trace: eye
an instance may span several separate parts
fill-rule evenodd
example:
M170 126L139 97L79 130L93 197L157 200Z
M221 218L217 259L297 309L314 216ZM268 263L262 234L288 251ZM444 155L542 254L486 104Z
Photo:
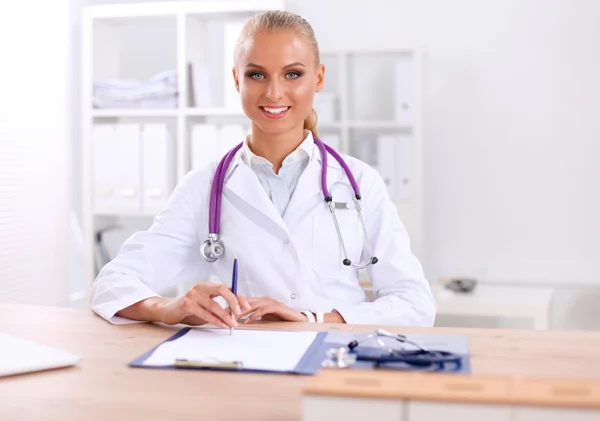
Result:
M262 73L256 72L250 72L252 73L248 73L247 76L248 77L252 79L259 80L265 77L264 76Z
M299 72L297 72L293 71L295 72L290 72L286 74L286 78L291 79L295 79L301 76L302 74Z

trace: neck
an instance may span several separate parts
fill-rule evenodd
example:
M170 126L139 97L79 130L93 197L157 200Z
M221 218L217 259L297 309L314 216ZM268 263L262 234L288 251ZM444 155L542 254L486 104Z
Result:
M248 145L253 153L268 160L273 166L273 172L278 173L285 158L289 155L301 144L304 139L304 130L302 126L296 129L291 130L286 133L271 134L265 133L255 125L253 125Z

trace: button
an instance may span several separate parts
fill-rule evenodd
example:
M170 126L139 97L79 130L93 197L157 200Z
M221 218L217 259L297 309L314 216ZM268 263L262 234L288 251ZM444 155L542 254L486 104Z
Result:
M296 299L296 294L294 293L292 293L291 296L292 299Z
M285 239L284 242L285 245L288 245L290 243L289 239Z

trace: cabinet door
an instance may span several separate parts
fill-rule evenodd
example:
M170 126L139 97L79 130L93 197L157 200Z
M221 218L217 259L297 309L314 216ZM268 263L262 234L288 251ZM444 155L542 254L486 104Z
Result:
M427 421L441 419L445 421L512 421L511 414L512 409L511 405L478 404L464 403L448 403L425 401L411 401L408 405L409 421ZM439 417L442 413L442 418Z

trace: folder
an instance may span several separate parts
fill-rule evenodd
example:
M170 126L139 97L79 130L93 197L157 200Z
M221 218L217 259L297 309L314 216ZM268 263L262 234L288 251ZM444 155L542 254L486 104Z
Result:
M140 128L138 124L124 124L96 124L93 129L93 161L94 193L94 209L99 212L106 211L141 211L141 178L140 145Z
M118 155L114 157L117 163L117 167L111 170L118 172L118 178L116 182L116 196L114 199L114 207L121 210L133 211L137 211L141 210L141 183L140 140L140 125L131 123L121 123L117 125L117 134L116 139L118 143Z
M228 329L204 328L183 328L166 340L129 363L129 367L138 368L163 369L186 369L308 375L318 372L328 358L329 350L348 346L348 342L366 337L368 333L274 331L254 329L236 329L231 337ZM441 350L461 354L460 363L420 368L400 362L388 363L379 366L371 361L358 361L348 369L355 369L359 370L381 368L395 370L450 372L464 374L470 373L469 337L462 335L427 335L415 334L405 336L429 349ZM384 355L386 351L374 343L359 346L361 355ZM221 335L222 342L210 340L211 335ZM261 346L265 355L258 355L259 362L252 353L260 352ZM184 342L187 338L187 343L177 351L178 342ZM312 335L295 340L294 335ZM282 362L276 361L282 356L291 358ZM233 338L228 343L225 338ZM265 361L270 367L264 367ZM394 347L403 345L396 343ZM241 341L236 341L236 335Z
M395 105L394 113L396 122L402 124L412 124L414 117L414 97L415 91L414 64L411 58L407 57L397 58L395 64L395 83L394 87Z
M117 127L113 124L95 124L93 127L92 144L93 166L93 206L96 211L112 208L114 197L116 197L116 191L115 184L117 175L113 168L113 159L118 153L116 136L117 134Z
M411 137L406 135L383 134L378 136L377 148L378 162L377 168L387 187L390 197L394 200L405 200L410 199L413 193L413 188L414 182L412 174Z
M168 339L131 362L129 367L163 369L185 369L250 372L292 374L314 374L320 367L320 361L317 357L320 353L326 333L312 332L300 332L270 331L250 329L238 329L234 331L233 335L229 335L229 329L193 328L183 328ZM160 357L156 357L162 347L176 347L176 342L187 340L187 348L181 348L178 354L176 349L165 351ZM204 352L209 352L210 357L185 358L189 352L200 355ZM272 353L264 356L250 355L261 349ZM287 356L287 352L296 354L284 362L272 361ZM217 349L218 355L214 355L209 351L202 350L206 348ZM299 342L294 340L293 335L304 335ZM241 341L237 341L236 337L245 336ZM185 336L197 335L191 339Z
M143 173L142 184L143 188L142 201L143 210L147 212L155 212L160 210L164 206L174 187L175 162L174 161L174 145L172 145L165 123L147 123L142 126L142 140L141 144L142 156L142 169Z
M219 134L217 127L212 124L197 124L192 128L191 139L191 169L197 169L204 168L220 157Z

